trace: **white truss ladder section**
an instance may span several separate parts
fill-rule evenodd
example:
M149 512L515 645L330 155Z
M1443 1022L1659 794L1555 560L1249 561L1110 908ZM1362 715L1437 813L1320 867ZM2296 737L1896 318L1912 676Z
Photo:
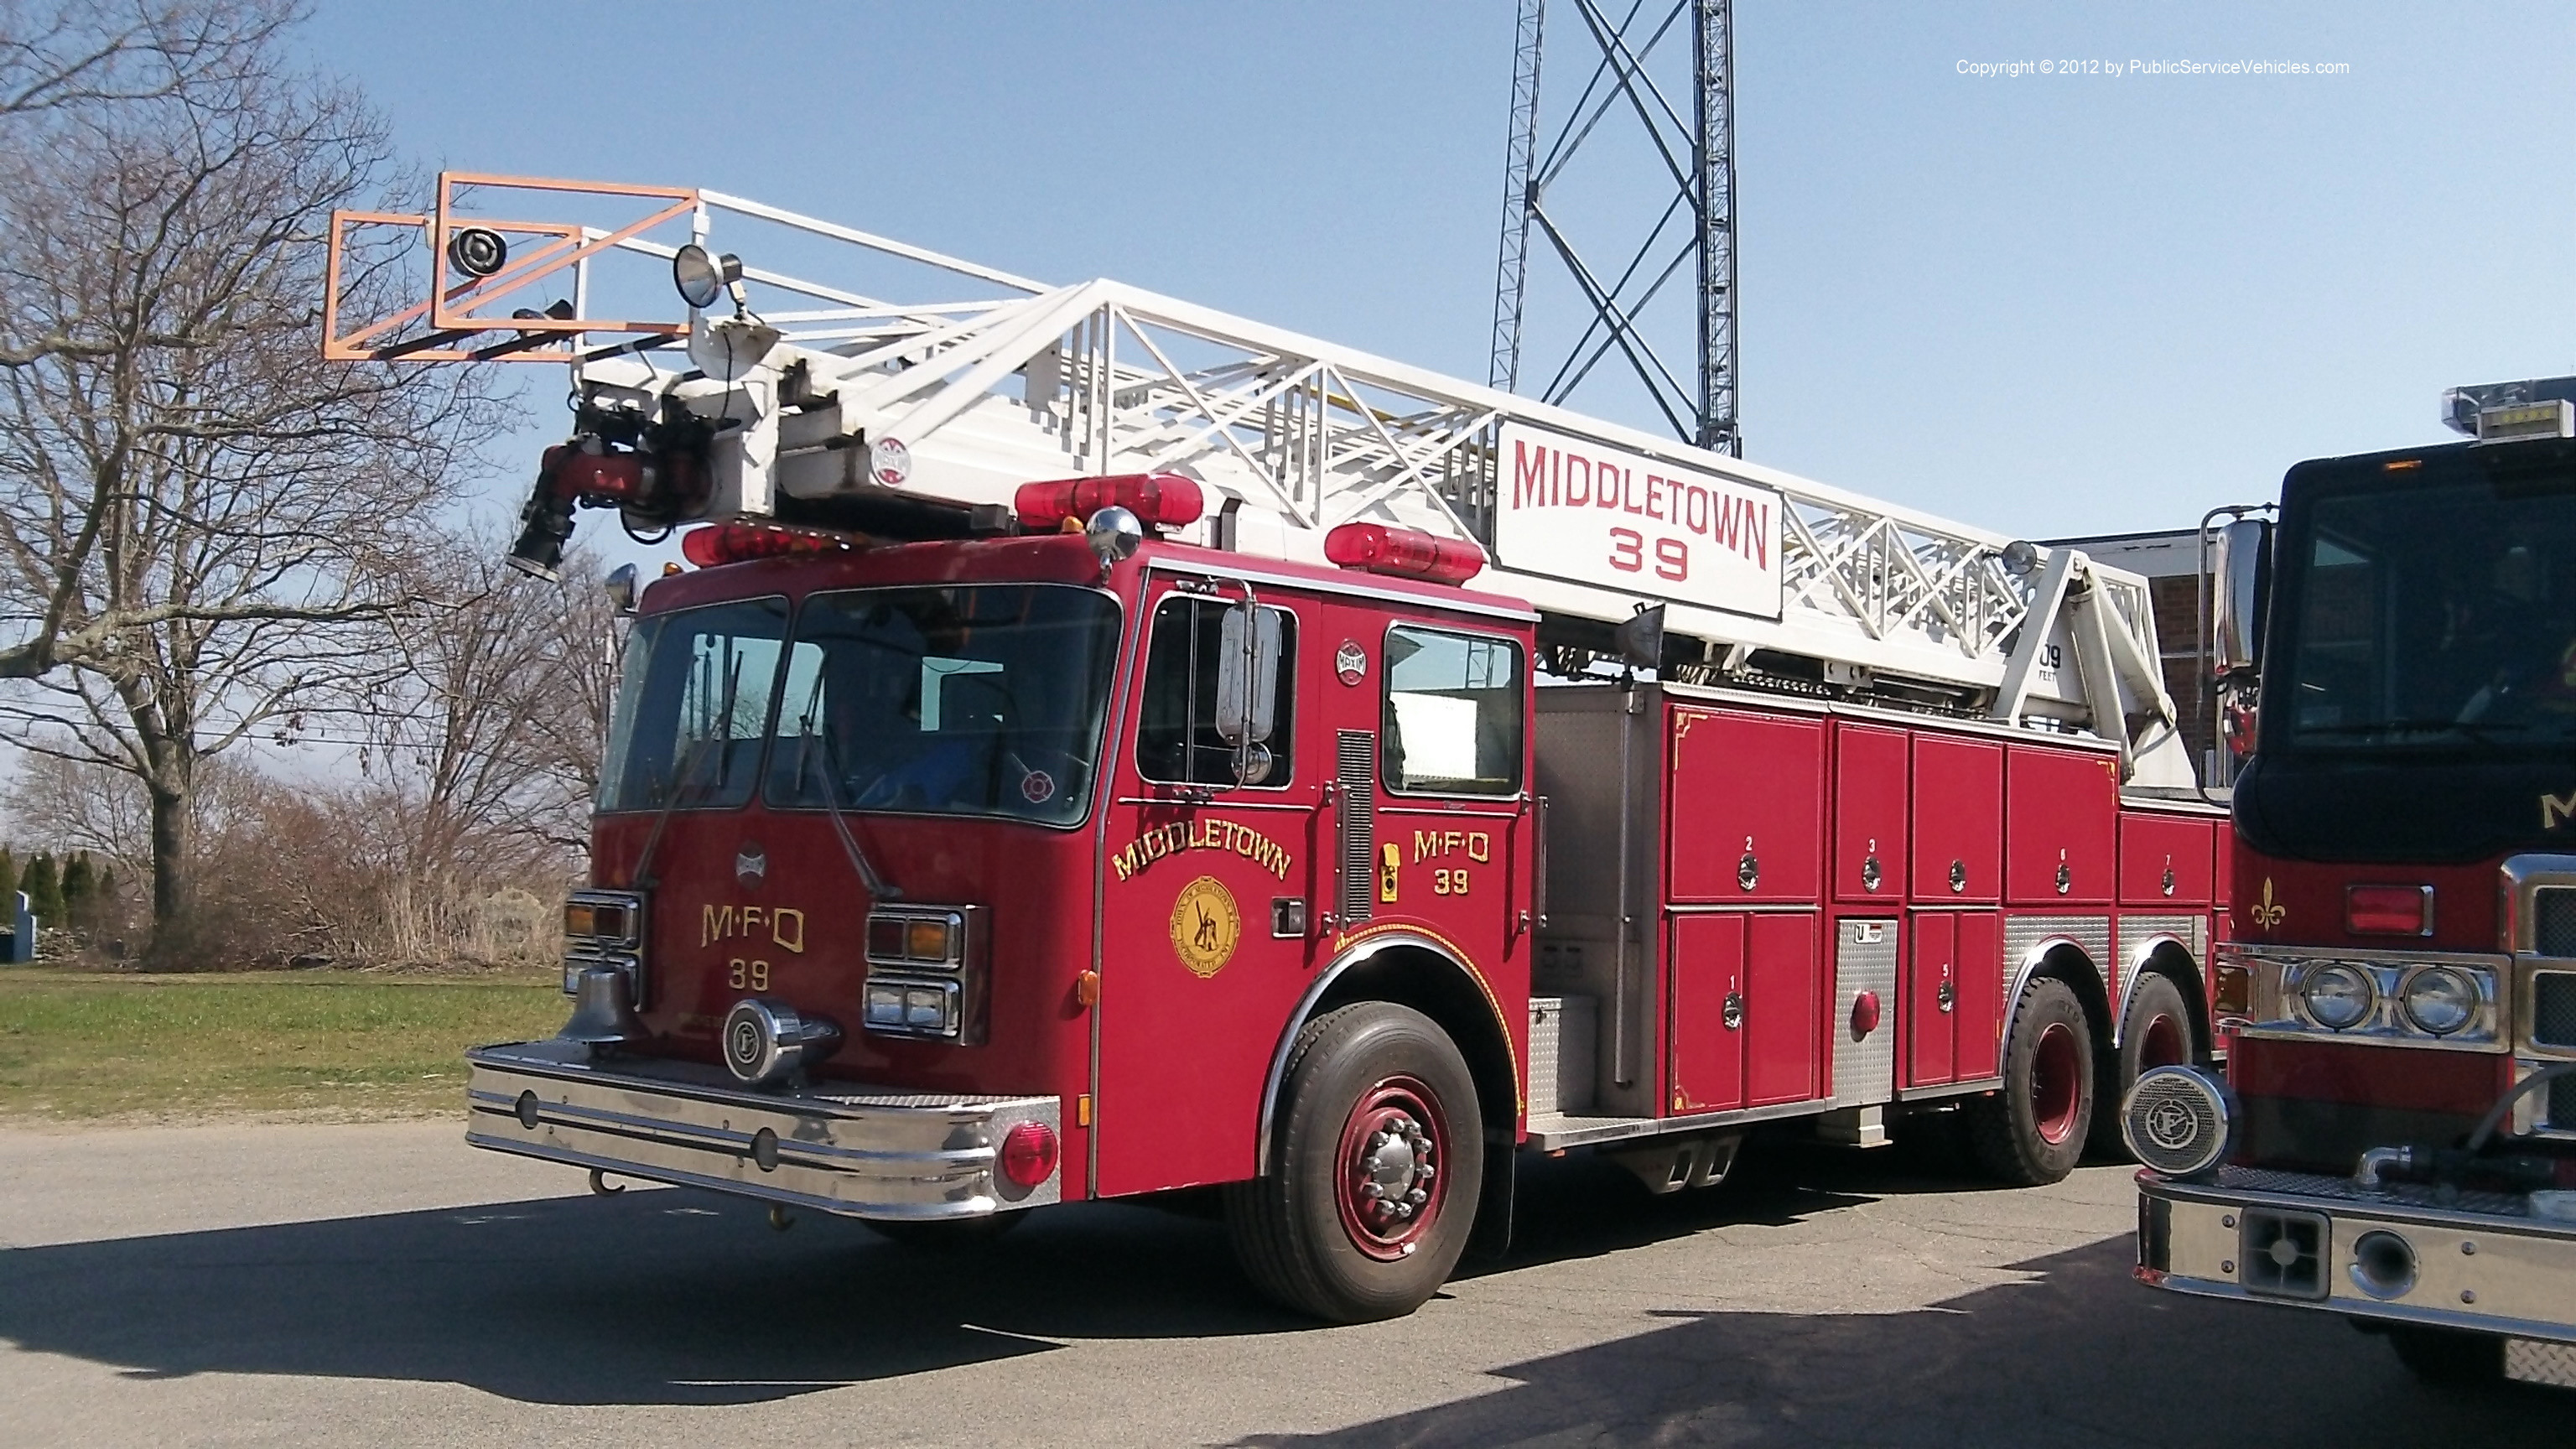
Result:
M594 401L652 406L667 397L743 425L719 436L713 516L765 516L780 495L804 500L872 490L869 444L899 439L911 461L900 491L968 504L1009 504L1019 483L1048 478L1161 471L1194 477L1209 495L1209 515L1186 536L1241 552L1321 563L1324 533L1343 522L1373 520L1480 543L1492 562L1475 587L1521 596L1543 612L1615 624L1649 601L1667 603L1667 633L1702 641L1719 673L1765 650L1826 662L1828 678L1918 680L1972 693L1996 719L2117 740L2133 787L2189 792L2194 779L2154 662L2159 657L2144 579L2066 549L2014 548L2009 538L1468 382L1104 279L1059 288L713 192L701 192L697 231L715 246L714 218L731 211L937 270L957 292L1003 290L998 298L895 301L765 270L746 257L758 319L783 335L762 363L731 384L686 372L674 353L624 355L575 364L576 386ZM1775 618L1656 593L1651 568L1626 585L1535 567L1503 536L1505 425L1778 498ZM722 375L729 316L692 317L690 355ZM673 249L637 238L616 245L667 259ZM781 295L819 305L783 311Z

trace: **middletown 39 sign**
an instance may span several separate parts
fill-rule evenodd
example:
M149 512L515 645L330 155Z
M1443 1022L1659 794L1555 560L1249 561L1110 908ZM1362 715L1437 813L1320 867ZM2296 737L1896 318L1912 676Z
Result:
M1499 433L1495 554L1503 568L1768 619L1780 618L1782 603L1781 498L1768 488L1508 420Z

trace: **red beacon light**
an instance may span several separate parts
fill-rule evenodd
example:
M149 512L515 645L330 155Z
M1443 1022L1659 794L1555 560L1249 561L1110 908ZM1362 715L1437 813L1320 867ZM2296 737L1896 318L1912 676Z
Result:
M766 558L854 551L863 544L850 535L769 524L734 522L696 528L681 536L681 551L691 564L705 568Z
M1326 558L1339 567L1460 586L1481 571L1486 561L1483 552L1472 542L1440 538L1420 531L1373 523L1347 523L1330 530L1325 541Z
M1058 530L1068 520L1086 520L1104 507L1126 507L1147 527L1170 529L1185 526L1202 518L1205 506L1202 491L1196 481L1173 474L1132 474L1029 483L1018 487L1013 504L1023 526L1036 531Z

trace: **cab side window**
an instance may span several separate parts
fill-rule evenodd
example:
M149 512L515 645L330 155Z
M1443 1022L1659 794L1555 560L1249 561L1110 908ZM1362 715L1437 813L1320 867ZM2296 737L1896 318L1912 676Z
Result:
M1391 792L1502 796L1519 791L1523 756L1520 646L1515 641L1400 624L1388 630L1385 647L1385 696L1381 755L1384 783Z
M1147 651L1137 751L1138 772L1146 781L1226 787L1236 784L1236 750L1216 732L1222 619L1228 606L1225 600L1176 595L1165 598L1154 611ZM1271 788L1287 786L1293 773L1296 663L1296 619L1288 610L1264 607L1263 612L1278 618L1281 634L1276 722L1268 742L1254 751L1253 776L1241 784Z

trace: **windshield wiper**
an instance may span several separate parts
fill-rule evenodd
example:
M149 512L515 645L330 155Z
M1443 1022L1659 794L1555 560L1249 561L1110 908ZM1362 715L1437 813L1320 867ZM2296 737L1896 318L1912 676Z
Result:
M872 897L879 899L900 899L903 893L876 871L850 828L838 799L842 776L836 745L826 723L818 718L824 676L818 671L812 691L799 721L806 740L821 739L825 766L823 782L827 813L848 860ZM800 790L805 770L805 758L800 744L798 773Z
M716 731L702 735L693 745L693 752L676 773L630 877L638 889L651 889L655 883L649 871L672 814L689 791L697 773L711 753L719 760L716 790L721 795L725 768L724 757L730 754L731 724L742 664L738 655L728 673Z

